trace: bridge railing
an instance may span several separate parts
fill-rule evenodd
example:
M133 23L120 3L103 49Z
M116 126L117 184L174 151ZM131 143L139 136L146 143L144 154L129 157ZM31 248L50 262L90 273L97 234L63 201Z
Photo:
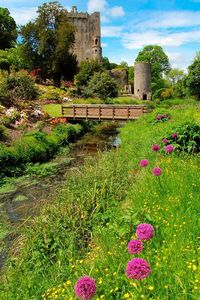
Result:
M81 104L69 105L64 105L66 104L62 105L62 116L73 120L89 119L100 120L132 120L137 119L144 114L148 112L148 110L147 106L143 105L92 105L94 104L86 105Z

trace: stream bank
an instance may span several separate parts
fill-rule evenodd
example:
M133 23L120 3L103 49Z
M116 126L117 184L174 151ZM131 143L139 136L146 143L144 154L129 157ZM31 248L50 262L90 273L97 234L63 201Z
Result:
M84 162L88 158L96 157L98 152L107 151L112 148L120 146L120 141L117 137L117 129L120 125L117 123L110 122L98 125L90 132L84 135L81 139L70 145L62 148L56 156L56 157L47 163L30 165L27 170L27 174L18 178L11 178L4 184L0 188L0 215L1 219L0 226L0 270L4 265L9 254L15 254L16 249L14 249L15 242L19 237L23 226L28 226L33 218L38 215L45 205L50 201L54 201L54 195L58 194L67 179L67 176L77 170Z

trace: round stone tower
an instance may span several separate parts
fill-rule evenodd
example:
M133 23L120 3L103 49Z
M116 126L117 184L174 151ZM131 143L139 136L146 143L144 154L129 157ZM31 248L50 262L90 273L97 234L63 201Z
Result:
M150 63L142 62L137 62L135 63L134 76L134 95L138 98L142 100L151 100L152 91L151 90L151 67Z

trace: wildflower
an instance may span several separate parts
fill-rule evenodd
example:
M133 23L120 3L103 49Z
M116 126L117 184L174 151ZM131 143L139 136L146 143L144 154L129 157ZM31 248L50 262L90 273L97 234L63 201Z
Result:
M167 145L165 148L165 150L167 153L171 153L175 150L174 149L173 145L169 144L171 145Z
M149 161L146 159L144 159L140 161L140 165L141 167L145 167L149 165Z
M151 271L150 267L146 260L139 258L135 258L128 262L126 269L126 273L127 277L137 280L141 280L149 276L149 275Z
M154 167L152 171L154 176L160 176L162 174L162 170L158 167Z
M88 300L92 299L92 298L96 293L96 288L95 279L91 278L88 276L84 276L78 280L75 286L75 293L78 298L84 300Z
M142 223L138 225L136 229L136 233L137 237L141 240L149 240L153 237L154 233L154 229L152 225L147 223Z
M152 144L152 150L156 152L160 150L160 146L158 144L154 144L153 146Z
M173 133L172 136L173 139L176 139L178 135L176 134L178 133Z
M169 141L165 138L161 140L163 141L162 142L165 144L169 143L167 142Z
M143 243L141 241L137 240L131 240L128 244L128 252L131 254L137 254L141 252L142 252L143 248Z
M153 292L154 288L153 286L149 286L148 288L151 292L152 290Z

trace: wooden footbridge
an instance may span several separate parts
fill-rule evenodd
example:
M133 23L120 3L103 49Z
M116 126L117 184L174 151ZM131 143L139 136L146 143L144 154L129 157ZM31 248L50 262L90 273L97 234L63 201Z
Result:
M82 105L75 104L77 105L62 105L62 117L64 117L68 120L100 120L98 121L105 120L117 120L122 121L131 120L135 120L142 116L144 114L148 112L147 106L143 105L92 105L94 104L88 105Z

